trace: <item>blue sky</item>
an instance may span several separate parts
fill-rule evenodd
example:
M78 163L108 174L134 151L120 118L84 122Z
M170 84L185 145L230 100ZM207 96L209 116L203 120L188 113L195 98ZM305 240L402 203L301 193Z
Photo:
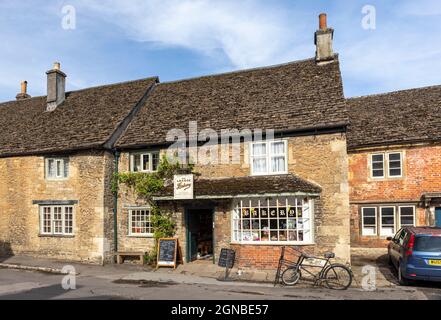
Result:
M44 95L46 88L46 72L54 61L60 61L68 77L68 90L75 90L91 86L131 80L157 75L163 82L203 75L275 64L313 57L315 51L313 36L318 24L318 13L328 12L329 25L335 29L334 50L339 53L346 97L432 85L441 85L441 3L437 0L377 0L369 1L347 0L300 0L296 1L226 0L45 0L1 0L0 5L0 101L12 100L18 91L20 80L29 80L29 93L33 96ZM362 9L366 4L376 8L376 30L362 28ZM63 8L67 5L74 6L76 14L76 29L68 30L62 29Z

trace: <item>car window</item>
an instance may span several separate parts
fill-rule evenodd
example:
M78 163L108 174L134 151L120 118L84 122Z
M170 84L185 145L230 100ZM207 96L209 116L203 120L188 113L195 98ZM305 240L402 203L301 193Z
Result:
M393 239L395 242L398 242L398 240L400 236L404 230L402 229L400 229L396 234Z
M437 236L420 236L416 238L414 249L415 251L432 252L441 252L441 237Z
M403 229L400 235L399 234L398 243L401 245L403 245L405 241L407 234L406 230Z

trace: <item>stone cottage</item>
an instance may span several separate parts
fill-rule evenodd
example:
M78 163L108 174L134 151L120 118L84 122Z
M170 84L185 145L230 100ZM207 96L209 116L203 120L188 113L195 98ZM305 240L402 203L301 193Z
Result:
M65 75L61 70L57 62L53 69L47 72L47 96L31 98L27 93L27 83L23 82L21 93L17 95L17 100L0 104L0 254L21 254L101 263L110 258L113 245L112 227L114 198L110 186L114 165L112 146L144 100L149 90L157 80L156 78L93 88L72 92L65 92Z
M118 170L122 172L151 172L157 169L158 160L177 140L177 136L184 136L184 148L198 159L206 152L207 137L217 137L210 150L210 161L196 161L193 198L184 200L176 198L172 185L155 198L160 207L173 212L177 223L177 235L182 247L184 260L188 262L203 258L216 260L222 248L235 248L238 265L245 268L272 268L276 267L282 245L296 245L317 255L332 250L342 262L350 262L350 232L346 130L348 119L338 58L332 51L333 30L326 26L326 18L322 16L319 30L316 34L317 53L315 58L276 66L203 77L154 85L149 96L116 144L117 151L121 153ZM118 249L124 251L152 249L154 244L151 225L151 208L127 189L121 191L118 198ZM240 160L234 163L230 154L222 159L222 150L237 149ZM272 139L255 133L261 131L274 130ZM237 132L225 140L222 132ZM247 139L244 132L251 132Z
M439 118L441 111L441 86L436 86L348 99L348 109L351 125L348 131L348 149L351 217L351 246L356 247L385 248L386 238L394 235L402 226L441 226L441 128Z

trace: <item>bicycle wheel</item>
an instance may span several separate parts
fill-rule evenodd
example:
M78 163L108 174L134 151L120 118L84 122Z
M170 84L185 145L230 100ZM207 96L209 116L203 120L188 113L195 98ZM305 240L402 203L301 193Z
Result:
M344 265L338 264L332 264L325 272L323 278L326 284L329 289L338 290L345 290L349 288L352 283L352 273L350 269Z
M282 283L288 286L293 286L297 284L301 277L301 272L295 267L288 267L282 274Z

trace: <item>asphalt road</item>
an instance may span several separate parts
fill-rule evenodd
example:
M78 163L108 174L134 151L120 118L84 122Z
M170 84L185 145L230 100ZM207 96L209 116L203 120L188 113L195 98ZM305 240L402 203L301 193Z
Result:
M107 300L111 299L182 300L254 300L291 299L295 300L308 299L329 299L333 300L352 299L394 299L405 300L434 299L441 300L441 285L424 285L416 287L400 288L390 288L380 289L374 292L369 292L354 288L343 292L320 288L314 288L307 285L296 288L276 288L265 286L223 285L185 284L171 283L120 281L122 274L97 272L86 274L81 274L75 278L76 290L63 290L62 283L64 276L35 272L16 270L0 269L0 300L69 299L92 299Z

